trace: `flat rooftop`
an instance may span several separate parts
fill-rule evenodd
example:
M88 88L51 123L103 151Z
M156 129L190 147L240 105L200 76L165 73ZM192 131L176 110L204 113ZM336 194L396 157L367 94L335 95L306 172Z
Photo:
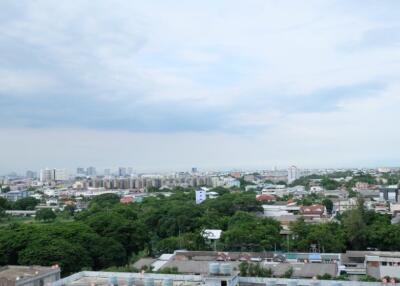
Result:
M145 273L147 274L137 273L131 273L105 272L83 271L85 272L80 272L65 278L57 281L52 284L54 286L86 286L90 285L103 286L109 286L109 279L112 277L117 278L118 285L129 285L128 281L133 281L133 285L138 286L144 286L144 278L154 278L154 286L162 286L163 280L168 278L173 280L173 286L181 286L185 285L190 286L198 286L203 283L200 276L188 275L159 274Z
M78 279L69 283L65 284L65 286L86 286L90 285L103 286L109 286L109 282L108 278L104 277L82 277ZM125 278L117 277L118 285L128 285L128 278ZM134 285L137 286L142 286L144 285L144 281L145 280L136 278L135 280L134 278ZM155 286L162 286L163 279L160 278L159 280L155 279L154 282ZM195 286L200 285L200 282L189 282L185 281L184 285L190 285ZM182 281L173 281L173 285L176 286L182 286Z
M9 265L11 266L6 266L0 267L0 278L6 278L7 280L16 281L18 277L19 279L20 280L27 279L31 278L45 274L56 273L60 271L59 268L46 267L40 266L13 266Z
M108 286L109 278L113 277L117 278L118 285L127 286L128 284L128 279L133 279L133 285L143 286L145 277L154 279L155 286L162 286L162 281L165 279L173 279L173 286L204 286L204 278L208 278L200 275L183 275L163 274L145 273L147 274L135 273L100 272L87 271L83 271L54 282L50 286L88 286L92 285L101 286ZM334 283L339 283L343 286L382 286L381 282L370 282L348 281L323 280L305 279L292 279L272 278L250 277L238 277L240 286L265 286L268 281L273 281L278 286L291 286L289 282L293 281L300 286L314 286L317 280L320 286L334 286Z

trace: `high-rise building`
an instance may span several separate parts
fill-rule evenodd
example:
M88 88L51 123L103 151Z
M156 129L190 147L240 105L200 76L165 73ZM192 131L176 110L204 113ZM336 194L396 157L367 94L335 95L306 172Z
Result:
M54 169L54 180L57 181L67 181L69 176L68 177L68 173L66 169Z
M110 176L111 175L111 171L108 167L107 169L104 169L104 176Z
M196 190L196 204L200 204L204 201L206 200L206 191L202 189L198 189L200 190Z
M68 180L68 173L66 169L59 169L51 168L53 169L46 168L40 170L40 181L43 182L61 181L65 181Z
M55 177L54 169L50 169L46 168L40 170L40 181L43 182L49 182L54 181Z
M127 175L129 175L129 176L133 174L133 168L132 167L128 167L127 170Z
M26 177L32 179L37 178L37 173L33 171L29 170L26 172Z
M193 173L197 173L197 171L198 171L196 167L192 167L191 172Z
M78 167L76 171L76 174L79 175L86 175L85 169L81 167Z
M300 177L300 173L298 168L295 166L293 165L288 168L288 183L290 184L294 181Z
M96 168L92 166L91 166L87 168L86 173L88 176L95 176L96 174Z
M122 177L126 176L126 168L124 167L119 167L118 170L118 174L121 178Z

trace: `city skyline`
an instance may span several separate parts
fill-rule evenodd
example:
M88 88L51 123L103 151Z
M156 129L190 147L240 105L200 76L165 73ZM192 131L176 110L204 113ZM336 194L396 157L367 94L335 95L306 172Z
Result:
M0 51L3 56L0 62L0 175L11 171L38 170L46 166L73 169L79 166L133 166L142 171L188 170L193 166L208 170L244 168L252 169L295 165L305 168L398 166L400 161L400 135L395 131L400 118L399 112L400 36L399 1L386 1L384 6L374 1L338 1L333 2L309 1L192 2L170 1L141 2L137 1L78 1L6 1L0 2Z
M19 171L13 170L6 173L0 173L0 176L19 176L31 178L39 178L42 171L61 170L67 173L70 178L82 176L92 177L93 176L128 176L157 175L163 175L161 176L183 173L194 175L211 174L230 174L235 173L250 174L260 172L280 172L285 171L289 173L292 178L297 178L300 171L313 172L319 173L324 172L347 171L353 171L357 170L361 171L370 170L375 170L382 173L390 171L400 170L400 166L364 166L342 167L329 167L329 166L310 168L299 166L292 165L288 166L270 166L262 168L224 168L204 169L204 168L192 167L188 169L149 169L135 168L123 166L105 167L105 168L93 166L88 166L84 167L80 166L74 168L56 167L48 167L48 166L37 169L21 168ZM130 171L125 174L120 173L120 168L128 170ZM195 168L197 172L193 172L193 168ZM293 174L293 167L296 170Z

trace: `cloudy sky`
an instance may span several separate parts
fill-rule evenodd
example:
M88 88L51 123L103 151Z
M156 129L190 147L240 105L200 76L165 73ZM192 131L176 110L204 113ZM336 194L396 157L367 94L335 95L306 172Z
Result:
M0 7L0 173L45 167L66 167L72 170L79 166L95 165L99 168L123 166L132 166L136 170L185 170L195 165L200 169L285 167L290 164L306 167L400 166L400 16L400 1L309 0L305 1L264 0L140 1L67 0L63 1L2 0Z

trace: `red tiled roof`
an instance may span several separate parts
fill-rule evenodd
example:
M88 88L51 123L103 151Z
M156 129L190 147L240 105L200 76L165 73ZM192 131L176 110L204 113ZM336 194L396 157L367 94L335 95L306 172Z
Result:
M275 201L276 199L276 197L272 195L266 194L260 194L262 195L257 195L256 198L258 201Z
M319 204L313 204L315 205L305 206L301 206L300 208L300 212L303 214L311 214L322 215L324 212L324 206Z
M128 196L130 197L126 196L128 197L122 197L120 200L120 202L126 204L134 202L134 197Z

